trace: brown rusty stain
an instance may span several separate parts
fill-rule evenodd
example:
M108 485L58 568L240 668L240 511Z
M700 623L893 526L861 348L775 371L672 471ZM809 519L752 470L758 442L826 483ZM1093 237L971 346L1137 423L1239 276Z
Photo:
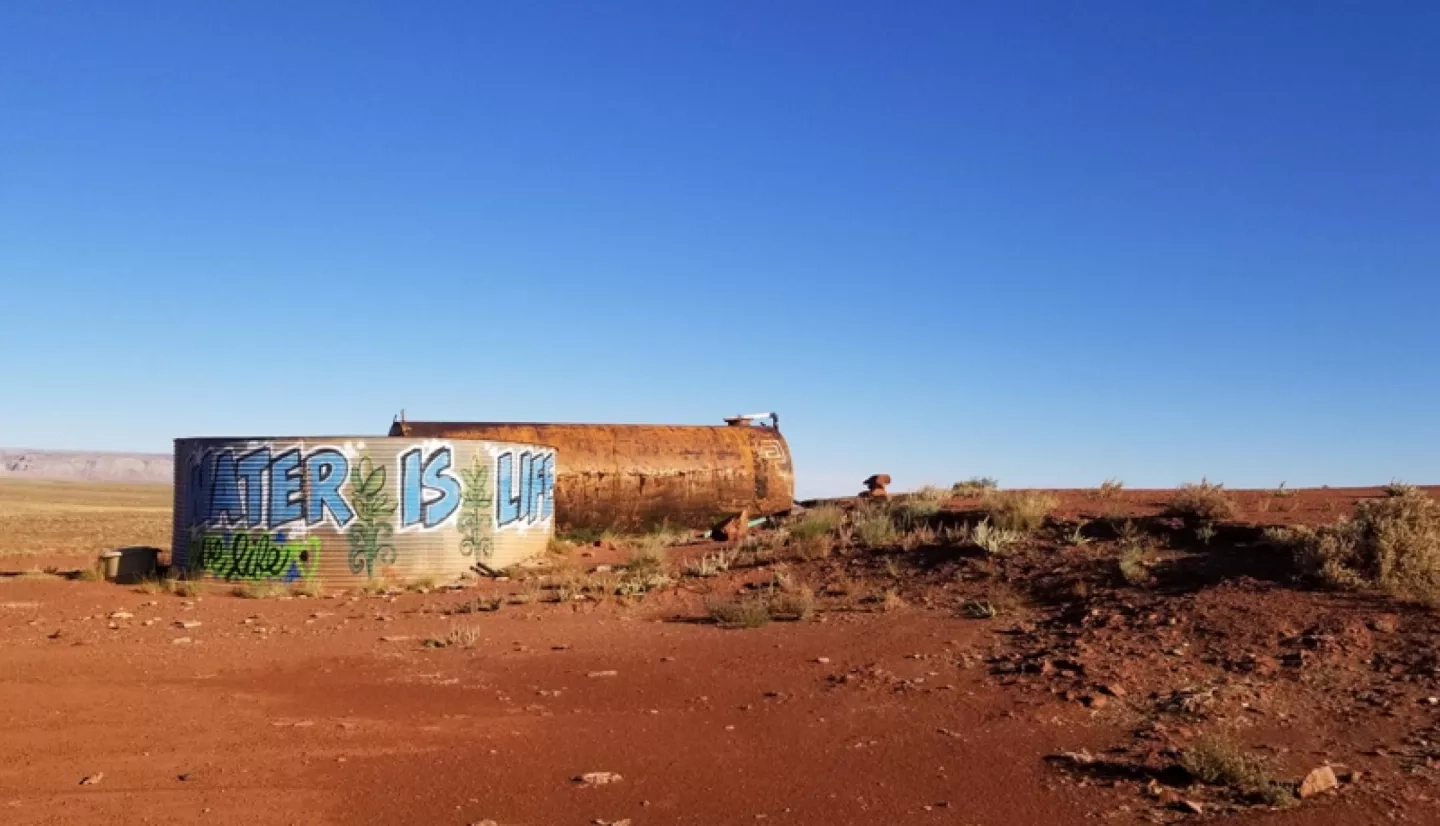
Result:
M719 519L744 511L759 516L790 510L794 494L793 468L787 443L776 427L753 425L743 418L721 426L395 421L389 432L393 436L503 440L539 443L558 449L558 472L555 480L556 526L558 531L642 531L663 525L699 529L711 529Z

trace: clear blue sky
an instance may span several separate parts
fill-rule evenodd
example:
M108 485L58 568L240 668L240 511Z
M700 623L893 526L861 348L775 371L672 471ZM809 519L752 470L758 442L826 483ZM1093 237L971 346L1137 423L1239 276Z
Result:
M797 463L800 495L852 492L870 472L891 472L900 488L990 474L1007 486L1172 485L1205 475L1233 486L1440 480L1440 4L1429 2L842 3L832 2L65 2L10 0L0 5L0 445L165 451L177 435L380 433L403 406L412 418L710 423L734 413L778 409Z

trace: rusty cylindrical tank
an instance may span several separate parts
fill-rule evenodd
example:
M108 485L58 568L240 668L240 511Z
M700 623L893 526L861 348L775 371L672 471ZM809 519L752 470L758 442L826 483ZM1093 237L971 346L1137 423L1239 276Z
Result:
M753 425L750 417L736 417L719 426L405 421L403 415L392 424L390 435L426 438L459 438L534 441L555 447L559 469L555 482L557 531L642 531L659 527L707 528L743 510L754 516L784 512L793 505L794 479L790 451L774 420L770 426Z
M191 574L232 581L329 588L354 586L372 580L450 579L471 570L493 572L544 552L554 527L554 480L558 456L550 446L490 440L347 437L192 438L176 440L172 565Z

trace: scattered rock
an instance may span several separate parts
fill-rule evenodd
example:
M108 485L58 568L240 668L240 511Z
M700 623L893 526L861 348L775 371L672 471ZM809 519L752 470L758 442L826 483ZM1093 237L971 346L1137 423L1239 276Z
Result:
M123 611L117 611L110 614L109 618L113 620L123 620L132 618L133 614Z
M824 664L828 664L832 661L827 657L817 657L815 660L816 663L824 665Z
M79 785L99 785L104 776L104 772L98 772L95 774L82 778Z
M1202 804L1198 802L1190 800L1182 800L1178 805L1179 809L1188 813L1198 815L1203 814L1204 808Z
M743 538L748 533L749 519L749 510L742 510L741 512L718 525L712 530L712 538L721 541L737 541Z
M194 779L194 774L188 773L182 773L177 776L177 779L182 782L187 782Z
M188 630L199 627L202 623L199 621L185 621L183 620L175 622L177 627Z
M620 782L623 778L620 774L611 772L601 771L584 773L574 778L574 782L587 786L597 786L610 784Z
M1108 699L1102 695L1088 695L1082 699L1084 704L1090 708L1098 710L1107 707L1108 703Z
M613 677L618 676L618 671L614 670L603 670L599 671L593 671L588 673L587 676L591 678L596 678Z
M1107 695L1118 698L1122 698L1126 696L1126 692L1122 685L1113 683L1101 685L1098 690Z
M1311 771L1304 779L1300 785L1298 793L1299 797L1303 799L1334 789L1340 784L1331 766L1322 766Z
M187 644L191 644L193 640L189 637L181 637L171 640L172 644L180 645Z
M1371 630L1381 633L1395 633L1398 629L1399 621L1397 616L1390 614L1384 614L1371 619L1368 623Z

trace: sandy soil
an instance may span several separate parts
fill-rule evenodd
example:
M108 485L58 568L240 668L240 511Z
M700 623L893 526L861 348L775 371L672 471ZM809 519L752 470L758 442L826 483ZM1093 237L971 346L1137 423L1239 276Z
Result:
M1154 559L1152 584L1128 587L1113 576L1114 552L1104 535L1079 548L1042 539L998 561L946 547L842 552L809 562L768 556L755 565L628 599L597 596L506 605L490 613L458 613L478 597L549 598L535 583L485 580L458 590L328 598L240 599L219 585L194 598L29 573L39 566L78 567L75 556L0 556L0 660L0 823L431 824L1047 824L1179 822L1224 817L1279 824L1440 823L1435 773L1440 753L1440 667L1435 658L1436 615L1378 597L1315 591L1294 581L1260 543L1257 525L1331 521L1374 490L1336 490L1277 497L1267 492L1241 493L1244 513L1206 548L1170 547ZM1218 732L1263 758L1277 779L1293 783L1327 762L1344 778L1339 788L1280 810L1175 776L1176 754ZM813 619L726 630L706 622L706 601L773 580L777 569L820 593ZM1169 492L1128 491L1109 499L1064 491L1059 518L1155 517ZM626 559L625 551L590 547L563 563L573 576ZM978 620L966 609L978 599L1003 604L1000 616ZM473 632L473 643L428 648L455 628ZM608 785L575 780L594 771L620 775ZM971 503L957 501L941 517L964 520ZM671 549L677 560L706 552L703 547Z

